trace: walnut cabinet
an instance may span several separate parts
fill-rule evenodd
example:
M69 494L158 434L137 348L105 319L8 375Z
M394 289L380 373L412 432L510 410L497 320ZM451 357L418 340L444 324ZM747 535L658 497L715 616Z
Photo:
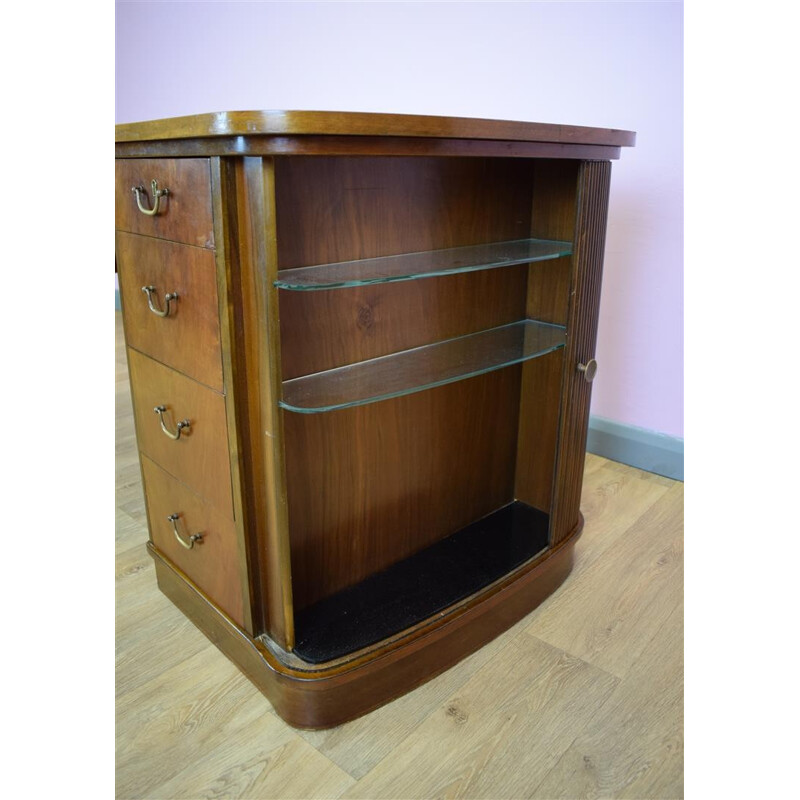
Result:
M370 711L443 671L527 614L566 579L583 522L579 507L598 313L611 162L635 137L626 131L502 121L329 112L231 112L116 126L116 255L152 556L160 589L264 692L282 717L299 727L328 727Z

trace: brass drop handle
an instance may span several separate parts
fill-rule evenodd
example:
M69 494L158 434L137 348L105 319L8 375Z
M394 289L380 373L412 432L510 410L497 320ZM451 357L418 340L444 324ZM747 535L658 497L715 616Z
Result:
M156 291L156 287L151 285L142 287L142 291L146 294L149 308L153 313L160 317L168 317L170 310L170 301L178 299L178 293L174 292L166 293L164 299L165 308L163 311L155 306L152 299L153 295Z
M179 543L186 549L192 549L196 543L201 541L204 536L200 533L190 535L188 541L183 538L178 530L177 521L180 516L178 513L169 514L167 518L172 524L175 536Z
M140 212L148 216L154 216L159 212L160 198L169 195L169 188L158 189L158 182L154 178L151 182L151 187L153 199L151 209L146 208L142 203L142 195L147 193L144 186L133 186L131 191L135 194L138 208Z
M190 432L190 420L186 419L178 422L176 432L174 433L169 430L165 424L163 414L167 411L167 407L163 405L159 405L154 408L154 412L158 415L162 431L170 438L174 440L180 439L182 433L185 429L187 434Z
M591 359L586 364L580 363L577 364L577 370L583 373L584 378L587 383L591 383L595 377L598 367L597 361L595 359Z

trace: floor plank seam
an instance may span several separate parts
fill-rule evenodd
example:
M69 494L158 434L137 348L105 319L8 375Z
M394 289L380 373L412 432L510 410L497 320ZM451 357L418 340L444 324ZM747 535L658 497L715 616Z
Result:
M624 676L618 675L590 661L585 658L562 647L553 644L526 629L521 632L534 639L538 642L555 651L562 653L566 656L582 663L593 670L600 672L618 682L624 680Z

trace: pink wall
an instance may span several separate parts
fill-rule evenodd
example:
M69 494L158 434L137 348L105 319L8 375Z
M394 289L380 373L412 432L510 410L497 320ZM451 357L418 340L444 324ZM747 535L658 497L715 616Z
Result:
M350 110L500 118L631 129L638 132L638 144L614 164L598 350L600 367L593 394L592 413L615 421L683 437L683 340L682 283L683 233L682 4L678 2L428 3L363 3L117 2L117 123L219 110L274 109Z

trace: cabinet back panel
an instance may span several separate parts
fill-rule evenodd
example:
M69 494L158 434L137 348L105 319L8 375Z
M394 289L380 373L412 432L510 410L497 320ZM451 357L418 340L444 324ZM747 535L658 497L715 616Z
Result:
M296 611L426 547L513 500L521 368L513 367L447 386L362 407L315 415L283 414L294 603ZM276 160L277 247L279 269L530 237L534 163L512 159L300 157ZM501 269L354 288L306 292L280 291L281 358L284 380L512 322L525 317L528 271L527 265Z
M525 318L525 306L527 265L519 265L514 267L389 284L380 284L354 288L307 292L280 291L282 374L284 380L491 328Z
M295 157L276 160L276 196L279 269L514 239L526 238L530 229L533 162L512 159L448 158Z
M518 365L456 383L378 403L322 414L283 413L295 609L300 609L422 549L513 500L516 443L521 372Z
M279 269L529 237L532 203L532 162L509 159L353 158L315 158L301 157L276 161L278 255ZM284 380L521 319L525 314L526 267L520 267L356 288L306 292L280 291L282 366Z

